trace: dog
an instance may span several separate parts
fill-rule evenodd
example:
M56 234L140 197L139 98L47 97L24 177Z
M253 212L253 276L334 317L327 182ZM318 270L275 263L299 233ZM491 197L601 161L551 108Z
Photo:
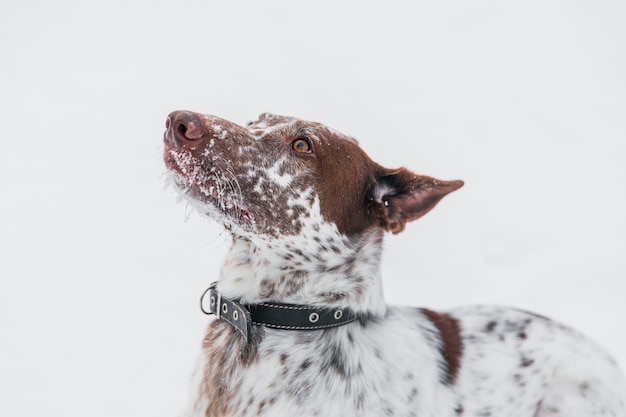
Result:
M428 309L388 306L384 301L381 283L381 248L385 232L398 233L410 222L429 212L443 197L463 186L463 181L444 181L414 173L405 168L387 169L372 161L353 139L319 123L265 113L245 127L214 116L178 110L168 115L164 137L164 160L172 182L196 210L223 224L233 239L219 278L202 297L202 310L217 317L209 323L187 415L209 417L243 416L545 417L626 416L626 383L614 360L599 347L575 331L539 315L515 309L480 306L437 312Z

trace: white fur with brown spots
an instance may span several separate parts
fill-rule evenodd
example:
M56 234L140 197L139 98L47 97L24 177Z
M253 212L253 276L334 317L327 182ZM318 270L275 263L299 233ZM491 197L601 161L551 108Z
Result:
M266 114L246 127L212 116L183 111L171 113L166 124L164 159L175 185L197 210L224 224L232 236L233 244L221 272L218 288L225 296L250 304L270 301L321 306L346 306L361 314L363 319L337 328L315 331L290 331L254 326L250 344L225 322L212 320L207 330L188 416L286 416L549 417L626 416L626 383L615 362L598 347L578 333L540 316L518 310L492 307L474 307L439 313L424 309L387 306L383 300L380 266L382 240L385 232L400 233L408 222L419 218L435 206L446 194L462 186L462 181L441 181L402 169L387 169L373 162L352 139L318 123Z

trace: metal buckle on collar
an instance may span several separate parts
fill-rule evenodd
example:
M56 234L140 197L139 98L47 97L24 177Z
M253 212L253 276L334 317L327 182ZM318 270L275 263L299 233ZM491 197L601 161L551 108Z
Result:
M244 337L246 341L250 341L251 331L251 321L250 312L243 306L234 300L230 300L222 296L220 292L216 290L217 282L213 282L205 291L200 298L200 307L203 313L209 315L213 314L220 320L225 321L229 324ZM206 302L207 294L209 295L208 300L208 307Z
M217 287L217 282L214 282L205 290L200 299L200 308L203 313L207 315L214 314L220 319L220 309L219 307L221 303L221 294L214 289ZM205 305L204 300L207 294L210 294L209 300L209 304L208 309L205 309Z

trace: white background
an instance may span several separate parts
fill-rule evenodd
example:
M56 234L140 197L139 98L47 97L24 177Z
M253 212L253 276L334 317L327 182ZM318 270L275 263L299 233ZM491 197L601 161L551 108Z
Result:
M581 329L626 364L624 281L626 273L626 7L623 1L316 1L304 5L291 1L26 1L7 0L0 9L0 416L174 416L183 406L206 318L199 312L197 298L217 274L229 240L220 227L192 213L163 187L162 136L166 115L177 108L212 113L243 124L266 111L320 121L357 138L375 161L390 167L402 166L443 179L465 179L466 185L400 235L387 238L383 265L388 302L441 309L479 303L514 305L544 314Z

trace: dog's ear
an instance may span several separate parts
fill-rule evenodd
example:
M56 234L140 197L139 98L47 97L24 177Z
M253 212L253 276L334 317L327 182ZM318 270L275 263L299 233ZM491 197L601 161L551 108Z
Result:
M386 170L379 174L376 182L373 186L369 198L375 203L377 214L383 228L396 234L404 230L406 223L418 219L429 211L447 194L458 189L463 185L463 181L443 181L430 177L416 174L404 168L393 170Z

